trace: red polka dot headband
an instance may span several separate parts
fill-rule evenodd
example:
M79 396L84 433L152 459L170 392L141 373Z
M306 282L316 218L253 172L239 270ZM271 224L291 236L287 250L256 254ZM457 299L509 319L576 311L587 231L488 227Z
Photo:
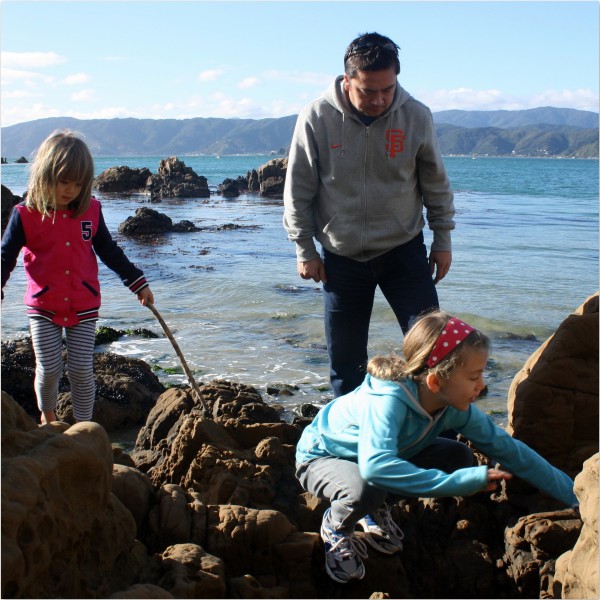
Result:
M438 337L427 359L426 367L431 368L438 364L441 360L461 343L474 329L469 325L455 317L451 317L447 322Z

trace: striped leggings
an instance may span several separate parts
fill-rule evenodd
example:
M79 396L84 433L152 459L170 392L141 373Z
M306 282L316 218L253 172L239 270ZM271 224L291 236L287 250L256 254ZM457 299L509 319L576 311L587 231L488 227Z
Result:
M71 387L71 396L74 418L76 422L92 420L96 389L93 371L93 354L95 342L96 321L87 321L71 327L65 327L67 351L67 373ZM41 318L30 318L30 327L33 347L36 358L35 380L34 384L38 405L41 412L56 411L59 381L63 371L62 348L62 333L63 327Z

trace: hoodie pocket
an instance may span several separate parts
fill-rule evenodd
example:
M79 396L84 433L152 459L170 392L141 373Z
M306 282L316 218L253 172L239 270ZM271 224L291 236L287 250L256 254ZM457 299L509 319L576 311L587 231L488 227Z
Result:
M94 296L98 296L99 295L99 291L85 281L82 281L83 286L87 288Z
M337 214L323 227L323 232L326 236L332 248L343 255L352 255L360 251L361 231L364 218L361 214Z

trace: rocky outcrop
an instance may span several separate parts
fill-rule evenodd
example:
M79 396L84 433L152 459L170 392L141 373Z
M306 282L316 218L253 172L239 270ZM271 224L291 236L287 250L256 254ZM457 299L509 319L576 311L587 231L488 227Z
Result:
M148 180L152 174L148 168L132 168L125 166L109 167L94 179L94 187L102 192L116 193L119 192L131 192L144 191Z
M143 424L149 412L160 395L165 389L147 363L141 360L108 353L94 353L94 370L97 393L93 419L109 432L131 426ZM30 337L2 343L2 364L1 369L2 389L13 397L31 417L38 421L39 415L34 388L35 360ZM68 423L73 423L70 395L70 382L64 373L59 383L59 396L57 408L57 417ZM66 350L62 360L66 362Z
M403 552L389 557L369 550L366 578L347 585L336 584L325 574L319 528L326 503L302 491L294 475L294 448L307 419L299 417L290 424L251 387L219 380L200 385L200 398L189 387L171 388L160 395L139 433L132 456L111 448L104 430L95 423L36 425L6 393L2 398L2 597L219 598L522 598L597 597L598 495L598 454L586 461L574 487L582 509L547 509L547 499L531 495L526 503L512 501L518 495L508 487L494 494L482 493L465 498L409 498L392 504L392 514L405 533ZM564 353L573 352L569 334L562 337ZM562 434L559 426L556 431L543 434L558 441ZM591 415L594 409L584 405L577 408ZM477 453L478 462L487 463L487 457Z
M262 196L275 198L279 199L283 197L283 193L288 162L288 158L277 158L269 161L261 166L256 170L249 171L246 176L246 189L251 192L258 192Z
M287 158L275 158L258 168L258 179L260 195L265 197L282 198L285 182L288 160Z
M577 310L563 321L555 333L534 352L514 379L509 390L508 405L508 430L513 436L533 448L557 467L574 477L581 471L584 461L598 451L599 433L598 371L599 353L599 297L597 293L585 301ZM507 486L514 499L527 502L526 497L534 492L530 487L515 479L510 481Z
M191 167L186 166L184 162L174 156L160 161L157 174L152 174L147 183L146 189L150 195L151 201L156 201L162 198L206 198L210 197L210 192L206 178L195 173Z

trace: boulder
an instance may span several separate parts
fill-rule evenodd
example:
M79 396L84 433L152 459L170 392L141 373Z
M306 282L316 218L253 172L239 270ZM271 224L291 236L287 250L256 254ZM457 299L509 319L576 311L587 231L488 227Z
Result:
M97 423L85 422L70 427L62 422L36 427L11 397L2 392L2 570L2 597L7 598L107 598L112 592L134 584L142 562L146 561L146 552L135 540L135 522L131 514L111 492L112 462L112 448L105 430Z
M574 477L581 471L584 461L598 452L599 432L598 370L599 350L599 297L597 293L590 297L572 314L563 321L553 335L530 357L514 379L509 390L508 405L508 432L534 449L556 467ZM519 494L523 498L533 492L531 488L515 478L506 484L508 491L513 493L515 502Z
M143 207L136 209L135 215L127 218L118 228L119 233L128 236L152 236L170 233L194 232L200 230L193 223L187 220L183 220L176 224L166 215L150 208Z
M172 230L173 224L171 218L164 214L149 208L144 207L136 209L135 216L131 216L118 226L118 232L126 236L145 235L158 235L167 233Z
M94 181L94 187L102 192L114 193L119 192L135 192L145 190L148 178L152 175L148 168L132 168L125 166L119 166L117 167L110 167L98 175Z

